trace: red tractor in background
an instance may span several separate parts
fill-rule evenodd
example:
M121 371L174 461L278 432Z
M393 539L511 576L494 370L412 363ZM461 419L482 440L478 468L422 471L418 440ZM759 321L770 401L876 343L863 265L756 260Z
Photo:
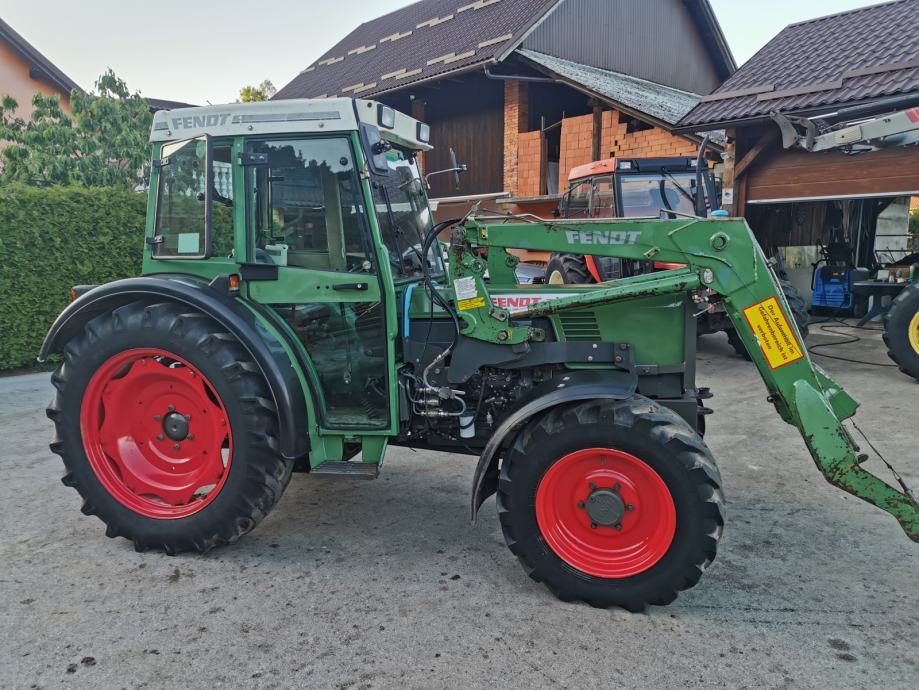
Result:
M569 189L562 199L556 215L569 219L647 217L675 218L680 217L706 217L710 212L719 210L717 183L711 172L705 165L702 156L693 157L639 158L612 158L575 167L569 173ZM680 267L674 264L650 261L632 261L615 258L554 252L550 257L545 273L545 282L551 284L578 284L599 283L653 271ZM746 350L720 303L715 302L698 318L697 333L702 335L725 331L730 343L739 354L748 358ZM807 336L809 319L804 299L788 280L779 280L802 335Z

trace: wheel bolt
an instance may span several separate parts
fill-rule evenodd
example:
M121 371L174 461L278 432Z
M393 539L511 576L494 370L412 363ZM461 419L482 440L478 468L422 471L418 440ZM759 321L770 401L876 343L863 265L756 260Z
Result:
M632 504L627 504L626 509L626 510L630 512L634 510L634 505Z
M157 440L162 440L164 439L164 435L163 434L159 434L156 436Z
M596 529L598 525L594 522L591 523L591 528L594 529Z
M195 437L194 434L189 434L187 437L188 440L194 440Z
M168 405L168 411L172 412L175 411L175 406L173 405Z
M176 443L172 446L174 450L179 450L180 448L180 444Z
M154 420L157 421L161 421L161 416L159 415L154 415Z
M589 488L592 490L596 490L597 487L595 483L591 482L589 484Z
M616 523L614 527L616 531L620 531L622 530L622 526L621 523Z
M620 483L616 483L613 488L613 490L618 492L621 488L621 484Z
M584 501L578 501L577 506L579 509L583 509L585 508L585 504Z
M186 414L185 417L186 421L190 421L192 419L192 415L190 414Z

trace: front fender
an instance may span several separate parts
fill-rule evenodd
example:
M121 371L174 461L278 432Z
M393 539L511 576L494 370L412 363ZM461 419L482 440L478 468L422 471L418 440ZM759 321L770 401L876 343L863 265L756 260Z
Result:
M283 346L272 333L261 324L255 314L227 292L209 286L205 281L191 276L172 276L148 276L119 280L96 287L86 292L73 302L58 316L45 338L38 356L39 362L44 362L51 354L60 353L68 341L78 335L88 321L101 314L133 301L172 301L185 304L215 320L239 341L259 367L267 382L278 412L280 437L280 451L285 458L300 458L309 451L307 398L295 369Z
M516 431L527 422L550 408L571 402L595 399L615 400L631 398L635 393L637 385L637 376L631 372L615 371L582 370L569 372L555 377L538 386L515 406L500 422L480 455L474 474L471 501L471 522L475 524L477 512L486 498L495 492L497 485L500 450L512 442Z

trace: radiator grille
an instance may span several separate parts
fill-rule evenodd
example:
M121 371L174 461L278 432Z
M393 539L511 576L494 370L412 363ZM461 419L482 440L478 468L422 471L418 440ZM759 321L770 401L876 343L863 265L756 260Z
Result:
M560 326L565 339L571 341L599 341L601 338L598 324L596 316L594 312L580 312L576 311L562 314L558 316Z

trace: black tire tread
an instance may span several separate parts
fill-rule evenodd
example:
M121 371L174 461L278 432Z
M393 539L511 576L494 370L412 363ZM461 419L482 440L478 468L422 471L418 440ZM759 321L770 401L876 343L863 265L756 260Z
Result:
M55 437L50 447L63 461L65 468L62 482L78 491L83 499L82 512L87 515L95 515L106 523L106 537L122 536L132 541L137 551L161 550L171 555L189 551L204 553L218 546L233 543L256 526L277 503L290 480L293 464L278 454L277 413L266 383L257 366L237 340L206 315L179 304L169 302L149 303L141 301L130 303L88 321L82 333L64 346L63 360L51 378L57 392L46 413L55 425ZM234 434L234 442L245 442L251 461L246 464L249 494L239 493L228 512L232 518L203 530L201 521L188 521L170 537L155 539L129 528L119 517L119 512L93 503L91 490L80 480L80 472L75 471L76 463L85 462L82 449L69 449L64 441L66 427L79 421L70 419L62 412L69 383L87 348L124 329L157 329L177 334L190 345L197 346L227 374L226 380L236 397L244 403L245 419L243 434Z
M717 548L724 526L724 498L720 472L705 443L675 412L648 399L638 396L626 401L590 401L554 408L521 430L501 465L496 496L499 519L507 545L517 558L530 578L545 585L562 601L580 600L594 607L605 608L616 605L634 612L642 611L648 604L664 605L673 601L680 592L695 585L716 556ZM705 503L706 534L697 548L698 557L672 580L670 588L647 600L586 596L576 588L554 581L552 571L541 569L537 563L530 560L512 519L512 486L517 465L512 457L523 458L547 438L561 433L566 429L576 429L588 424L612 424L649 435L672 452L673 459L681 464L692 480L701 499Z
M883 340L888 350L887 354L903 374L919 380L919 360L908 341L908 328L911 320L919 308L919 283L913 283L904 288L891 304L883 319L884 325Z
M547 266L545 276L547 283L550 276L554 270L558 270L561 274L564 280L565 284L591 284L595 282L587 267L587 264L584 255L568 253L552 253Z

